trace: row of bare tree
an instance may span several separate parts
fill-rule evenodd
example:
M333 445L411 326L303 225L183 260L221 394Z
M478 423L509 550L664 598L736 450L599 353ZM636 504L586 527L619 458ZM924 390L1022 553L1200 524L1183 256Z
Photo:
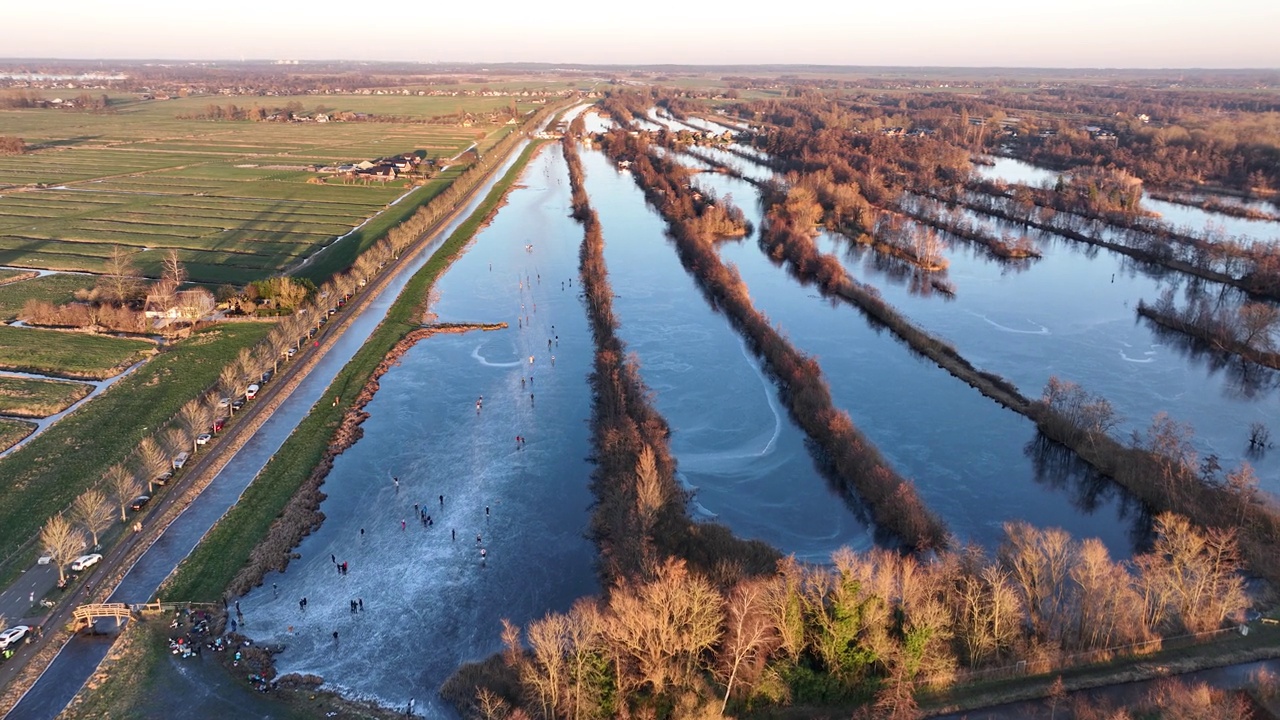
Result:
M1247 360L1280 370L1280 353L1276 352L1276 331L1280 326L1280 308L1265 302L1245 302L1238 306L1217 301L1204 294L1197 296L1184 308L1177 308L1173 299L1174 289L1169 287L1153 305L1139 301L1137 313L1165 326L1202 340L1214 348L1237 355Z
M566 613L551 613L521 629L504 624L504 662L518 674L520 694L497 699L492 688L482 704L492 708L515 705L534 718L605 718L675 706L678 717L719 718L735 699L741 708L778 704L811 704L874 697L875 717L914 718L916 689L952 686L963 670L1024 662L1046 670L1158 648L1160 638L1215 630L1247 605L1234 539L1229 532L1199 532L1184 518L1168 514L1156 518L1153 550L1130 561L1114 561L1100 540L1076 540L1060 529L1041 530L1020 522L1005 525L1005 540L993 557L977 547L942 553L929 563L882 548L861 554L845 549L836 552L829 567L808 566L787 558L769 575L750 577L724 588L676 560L666 560L648 578L617 581L603 599L581 599Z
M650 401L650 394L639 373L635 358L629 356L616 332L618 321L612 310L612 293L604 258L604 237L598 216L588 203L575 137L571 132L562 143L570 176L573 215L584 224L584 239L580 255L580 276L596 349L590 382L593 390L593 445L596 464L591 485L598 502L592 517L592 535L600 549L600 571L606 584L622 578L646 577L663 557L677 556L710 573L719 562L722 574L763 571L775 561L777 553L761 543L736 540L723 525L691 522L685 508L687 496L675 480L675 462L669 451L669 427Z
M709 296L744 333L756 353L785 389L784 398L797 422L822 449L843 484L855 493L870 511L878 528L916 549L941 548L948 543L942 522L924 506L912 483L898 475L854 425L846 412L836 410L818 361L799 352L774 329L765 316L753 307L746 285L736 271L722 264L715 246L721 221L706 222L693 200L679 198L693 193L686 180L689 172L669 160L655 156L638 139L624 133L611 133L601 144L613 160L631 159L633 176L669 223L683 262ZM811 195L797 196L789 209L782 210L801 232L812 232L818 211ZM831 264L839 268L838 262L828 257L824 263L831 272ZM775 228L778 218L770 219Z

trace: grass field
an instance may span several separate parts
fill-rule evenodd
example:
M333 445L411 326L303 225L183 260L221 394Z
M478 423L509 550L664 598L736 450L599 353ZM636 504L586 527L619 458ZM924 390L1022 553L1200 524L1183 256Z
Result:
M140 359L155 346L149 342L105 336L31 328L0 326L0 369L79 379L103 379L114 375Z
M8 449L32 432L35 428L34 424L22 421L5 418L0 418L0 451Z
M0 135L17 135L37 150L21 156L0 157L0 265L98 272L115 245L127 248L141 273L157 277L163 255L175 249L194 281L241 284L284 272L337 237L346 234L410 189L405 181L345 184L331 176L324 185L307 182L320 176L302 169L307 165L355 162L422 149L434 159L451 158L475 143L482 153L511 131L511 126L477 122L471 127L426 123L430 117L462 112L478 114L508 107L512 98L350 95L264 98L210 97L144 102L131 98L118 104L114 113L98 115L51 109L0 110ZM209 104L281 107L294 100L311 110L322 104L331 110L361 112L400 120L385 122L277 123L191 120L177 117L202 113ZM432 181L416 195L428 199L442 190L448 177Z
M20 417L41 418L60 412L92 391L92 386L84 383L80 383L0 376L0 414Z
M99 396L47 430L11 456L0 460L0 520L0 558L6 558L39 531L40 526L87 488L97 482L108 467L129 457L143 437L150 435L176 414L181 405L215 383L222 366L234 359L240 348L252 345L274 326L267 323L235 323L216 325L170 347Z
M92 288L96 280L91 276L67 274L53 274L0 285L0 322L10 322L16 319L24 304L32 298L58 304L64 304L72 300L76 290Z

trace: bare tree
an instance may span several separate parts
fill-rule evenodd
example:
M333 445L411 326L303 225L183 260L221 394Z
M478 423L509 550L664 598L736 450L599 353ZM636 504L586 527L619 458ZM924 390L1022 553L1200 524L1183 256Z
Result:
M186 430L191 442L192 453L197 452L198 447L195 443L196 437L200 434L206 432L213 422L214 410L203 398L193 398L182 406L179 413L179 417Z
M307 288L301 283L289 277L280 277L275 284L277 306L284 309L294 310L301 306L308 294Z
M72 511L75 517L89 533L94 547L98 547L100 534L110 527L114 521L113 514L106 497L102 492L96 489L90 489L78 497L73 504Z
M122 523L127 519L126 511L131 501L138 496L141 491L141 484L137 478L128 468L121 464L117 464L110 467L104 475L107 489L112 499L118 506Z
M194 436L187 432L185 425L167 427L162 436L162 445L171 458L187 450L188 446L192 444L194 440Z
M213 294L203 288L194 288L177 293L177 307L180 315L185 322L194 324L201 319L213 313L216 308L216 301Z
M688 571L683 561L669 560L658 568L654 580L637 586L624 582L615 589L610 601L610 619L607 631L612 643L622 650L642 683L646 683L658 694L672 685L686 687L703 655L721 636L722 598L706 579Z
M564 657L568 621L567 617L558 613L552 613L530 624L526 633L533 658L522 667L521 680L538 701L542 717L556 717L558 709L561 705L561 695L565 688L568 672Z
M236 363L238 371L247 384L253 382L260 376L263 369L258 363L251 350L247 348L241 348L237 355Z
M85 548L85 540L83 533L59 514L49 520L42 530L40 536L40 541L45 552L58 568L60 585L65 583L66 578L65 573L67 564Z
M1275 328L1280 327L1280 308L1264 302L1246 302L1239 309L1237 313L1237 322L1239 330L1239 341L1246 346L1261 351L1269 351L1274 347L1275 341L1273 334Z
M188 279L188 275L175 250L171 249L166 254L162 263L162 278L171 281L174 286L174 290Z
M99 278L99 287L107 299L116 302L125 302L133 298L136 294L140 285L137 268L133 265L131 253L117 244L105 260L104 272Z
M721 713L725 711L736 681L749 693L759 679L772 648L778 643L778 637L767 612L767 580L744 580L734 587L726 604L726 633L719 652L719 673L725 684L725 694L722 702Z
M225 397L234 398L243 396L248 384L237 363L232 363L223 367L219 375L218 386L220 391Z
M171 460L152 437L148 436L141 441L135 454L137 461L137 467L143 477L147 478L148 489L153 491L155 479L171 468Z

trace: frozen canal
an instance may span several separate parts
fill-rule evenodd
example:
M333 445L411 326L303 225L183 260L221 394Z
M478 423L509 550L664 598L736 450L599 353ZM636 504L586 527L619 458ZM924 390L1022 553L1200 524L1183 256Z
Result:
M451 714L435 695L441 684L462 662L481 659L498 650L501 618L523 624L551 610L566 610L575 598L596 593L593 546L587 541L590 393L586 382L593 347L575 285L582 228L567 217L569 197L564 163L558 146L547 146L530 165L502 211L437 285L441 298L432 306L441 321L510 322L509 330L437 336L419 343L381 381L381 389L368 406L363 439L338 459L325 484L324 525L297 548L302 557L241 600L246 632L258 641L287 645L277 660L279 672L317 673L334 689L401 707L414 697L417 711L433 717ZM363 601L364 611L351 612L351 600ZM335 563L347 563L348 573L340 574Z

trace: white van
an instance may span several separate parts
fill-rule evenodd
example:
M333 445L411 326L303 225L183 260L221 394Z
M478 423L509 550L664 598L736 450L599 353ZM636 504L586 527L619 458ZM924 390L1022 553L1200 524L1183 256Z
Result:
M185 452L182 452L172 458L172 465L174 469L181 469L190 457L189 453Z
M254 399L261 387L257 384L250 384L246 390L245 395L245 399Z

